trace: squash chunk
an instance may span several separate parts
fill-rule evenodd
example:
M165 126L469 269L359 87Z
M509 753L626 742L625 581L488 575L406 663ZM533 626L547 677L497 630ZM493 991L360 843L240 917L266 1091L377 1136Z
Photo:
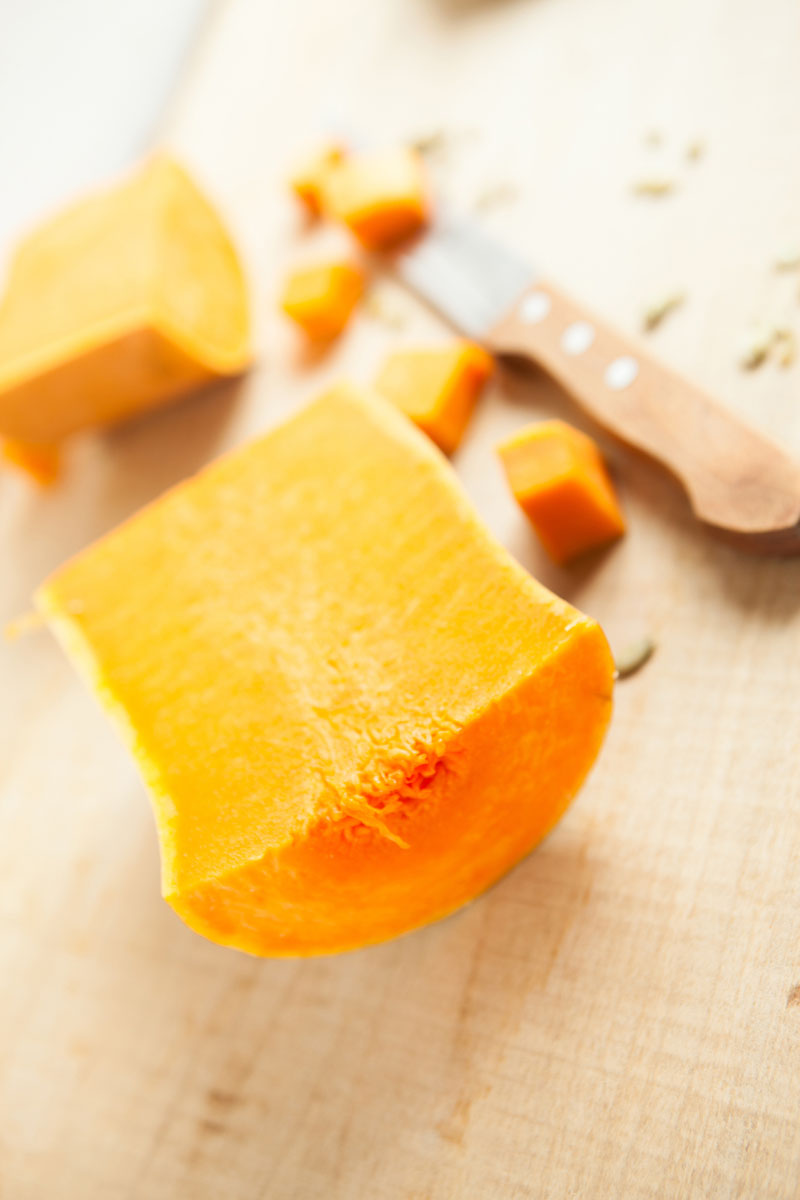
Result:
M346 151L343 145L335 141L323 146L297 167L289 182L291 189L311 216L318 216L322 213L324 191L329 173L343 161Z
M326 175L322 209L331 216L343 222L366 248L374 250L386 248L419 230L428 221L428 202L425 175L420 155L410 147L401 147L350 155Z
M382 941L443 916L480 893L529 851L560 818L598 752L611 713L613 661L599 626L539 585L492 539L480 523L445 461L412 424L384 400L341 385L272 432L185 482L60 569L36 595L39 607L126 737L149 785L160 837L164 896L189 925L212 940L268 957L332 953Z
M622 536L625 531L625 521L601 453L590 437L563 421L553 420L527 427L498 447L509 484L518 502L534 527L546 551L555 562L562 564L583 553Z
M76 431L125 419L219 376L240 372L250 361L247 295L237 255L216 213L181 167L161 156L115 187L78 203L35 231L18 249L11 265L6 294L0 307L0 434L23 441L55 442Z
M57 444L39 443L28 443L10 440L5 440L0 447L0 455L6 462L22 471L41 487L47 487L56 482L60 473L61 459L61 449Z
M375 382L376 389L396 404L447 454L453 453L462 439L481 391L492 370L492 357L478 345L468 342L457 342L452 345L427 349L398 351L388 356Z
M301 327L309 338L316 341L325 341L337 336L346 326L363 291L364 279L362 271L355 265L348 262L332 262L298 269L287 278L281 304L284 312Z

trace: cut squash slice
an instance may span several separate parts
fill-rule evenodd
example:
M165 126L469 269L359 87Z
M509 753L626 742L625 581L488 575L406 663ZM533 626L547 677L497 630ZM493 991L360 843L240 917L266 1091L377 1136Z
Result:
M83 428L113 423L159 405L183 392L218 377L241 372L250 362L248 305L245 283L236 252L215 211L182 168L166 157L157 157L116 187L81 201L31 234L14 256L0 312L0 435L20 441L53 443Z
M189 925L211 939L255 954L280 956L331 953L385 940L443 916L480 893L529 851L560 818L598 752L611 713L613 661L599 626L532 580L482 527L443 457L403 415L383 400L342 385L278 428L184 483L63 567L38 591L37 604L126 737L150 787L160 837L164 896Z

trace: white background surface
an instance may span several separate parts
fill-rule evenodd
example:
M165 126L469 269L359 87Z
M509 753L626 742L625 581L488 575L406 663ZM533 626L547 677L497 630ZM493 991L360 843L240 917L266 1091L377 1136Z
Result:
M6 0L0 6L0 251L5 251L15 232L75 194L121 170L145 152L156 137L169 100L205 14L211 10L210 0L138 0L130 4L110 0Z

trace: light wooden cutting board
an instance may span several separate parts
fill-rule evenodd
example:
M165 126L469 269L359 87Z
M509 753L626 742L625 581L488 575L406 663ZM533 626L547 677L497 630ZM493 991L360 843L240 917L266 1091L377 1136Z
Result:
M506 494L491 447L500 435L530 419L570 408L544 381L507 375L484 404L456 464L481 513L521 561L548 584L602 620L617 649L644 632L657 637L657 654L639 675L619 685L613 731L589 784L553 836L490 894L448 921L392 944L332 960L260 962L207 944L184 928L159 898L156 840L143 787L106 721L44 631L0 649L0 1196L5 1200L459 1200L798 1197L800 1184L800 562L749 561L701 536L671 482L622 449L610 447L632 532L616 550L570 572L550 568ZM590 304L634 330L647 303L667 289L686 288L689 300L651 339L658 352L800 453L800 368L742 373L735 359L748 323L765 315L800 326L799 275L773 273L771 260L800 236L800 10L795 0L494 0L309 0L292 4L229 0L206 31L163 131L223 206L251 265L261 364L249 379L73 449L65 483L46 496L7 474L0 478L1 617L15 617L47 570L170 484L279 417L343 372L367 381L386 346L440 330L401 293L383 286L380 315L365 313L327 360L306 361L274 310L281 271L308 247L281 181L292 155L330 121L376 138L461 129L444 176L466 207L501 182L516 191L484 218ZM631 183L663 166L678 182L673 196L651 201L631 195ZM702 135L708 148L700 162L686 162L686 144ZM661 150L642 144L649 128L664 132Z

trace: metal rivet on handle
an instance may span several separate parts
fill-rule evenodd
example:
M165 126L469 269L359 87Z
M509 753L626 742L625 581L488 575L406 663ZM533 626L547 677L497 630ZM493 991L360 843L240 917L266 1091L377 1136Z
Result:
M610 363L606 370L604 378L607 385L614 390L622 390L629 386L637 378L639 371L639 365L636 359L630 356L621 356Z
M568 325L561 336L561 347L568 355L577 356L585 352L592 344L595 338L595 329L589 322L580 320Z
M534 291L525 297L519 308L519 317L524 323L533 325L543 321L550 313L552 306L552 301L549 295L542 291Z

